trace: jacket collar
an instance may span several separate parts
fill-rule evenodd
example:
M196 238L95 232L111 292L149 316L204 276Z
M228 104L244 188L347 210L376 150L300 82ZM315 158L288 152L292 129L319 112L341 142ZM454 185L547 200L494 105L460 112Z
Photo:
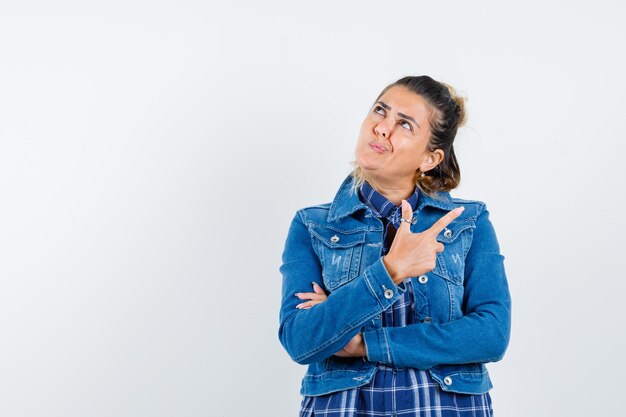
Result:
M352 189L352 185L353 179L351 175L348 175L341 185L337 193L331 204L327 220L330 222L339 220L361 209L367 209L367 207L360 199L358 195L358 191ZM421 210L425 206L429 206L448 211L454 209L456 206L452 200L449 192L439 192L432 196L428 196L423 192L418 192L418 198L416 212Z

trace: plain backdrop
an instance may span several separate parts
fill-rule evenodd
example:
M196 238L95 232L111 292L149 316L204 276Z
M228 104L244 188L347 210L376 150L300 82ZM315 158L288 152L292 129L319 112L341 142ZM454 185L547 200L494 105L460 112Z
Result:
M297 416L302 367L292 362L277 339L281 278L278 270L287 229L297 208L330 201L349 169L361 121L381 88L403 76L425 74L454 85L468 100L469 124L460 131L455 144L462 171L462 183L452 196L486 201L501 245L513 300L512 338L504 360L488 365L495 388L491 392L497 417L620 415L626 368L624 358L624 151L626 5L620 1L318 1L208 2L174 1L40 2L4 0L0 5L0 413L5 417L282 416Z

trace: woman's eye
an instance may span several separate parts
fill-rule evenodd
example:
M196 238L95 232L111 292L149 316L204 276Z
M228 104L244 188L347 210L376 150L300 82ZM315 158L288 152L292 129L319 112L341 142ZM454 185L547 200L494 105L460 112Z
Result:
M406 129L409 130L411 130L411 125L408 121L402 120L398 123Z
M382 108L382 107L378 105L379 106L375 106L374 111L376 113L383 115L385 114L384 108Z

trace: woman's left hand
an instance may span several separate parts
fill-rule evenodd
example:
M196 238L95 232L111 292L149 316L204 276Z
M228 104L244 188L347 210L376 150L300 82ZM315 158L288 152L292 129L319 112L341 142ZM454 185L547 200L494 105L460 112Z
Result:
M362 334L363 333L359 333L353 337L343 349L335 353L335 356L346 357L366 357L367 355L366 348Z

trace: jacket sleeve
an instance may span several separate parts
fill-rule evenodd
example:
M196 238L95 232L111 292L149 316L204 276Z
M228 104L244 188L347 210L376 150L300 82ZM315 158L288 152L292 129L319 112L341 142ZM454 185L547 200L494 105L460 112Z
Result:
M294 307L302 301L294 295L299 292L310 292L313 280L323 287L321 263L313 248L311 235L302 219L300 210L292 221L284 248L280 270L282 277L282 298L280 310L278 337L281 343L293 360L301 364L306 364L324 360L343 348L360 330L364 323L376 316L386 309L403 294L406 289L403 284L398 287L394 284L380 259L364 269L360 275L331 293L326 301L309 309L298 309ZM393 290L393 296L386 298L384 292L388 289Z
M428 369L439 364L456 364L497 361L502 358L509 342L511 317L511 300L503 262L504 258L500 252L494 229L489 219L489 213L483 204L483 209L477 217L473 240L465 261L464 294L462 306L464 317L447 323L419 323L401 327L387 327L363 333L369 359L400 367L412 367L420 369Z

